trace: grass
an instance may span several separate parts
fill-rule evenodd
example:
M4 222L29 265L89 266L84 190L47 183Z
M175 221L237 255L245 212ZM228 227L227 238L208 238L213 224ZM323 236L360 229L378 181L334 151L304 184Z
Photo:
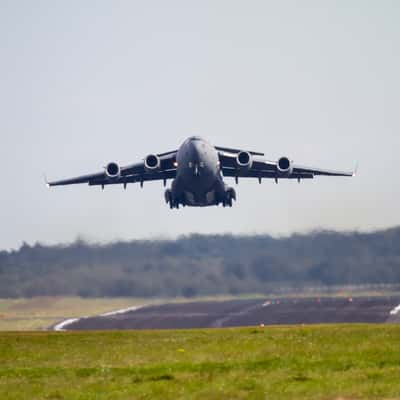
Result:
M258 327L192 330L79 332L12 332L0 333L0 399L162 399L400 399L400 326L394 325L329 325L282 327Z

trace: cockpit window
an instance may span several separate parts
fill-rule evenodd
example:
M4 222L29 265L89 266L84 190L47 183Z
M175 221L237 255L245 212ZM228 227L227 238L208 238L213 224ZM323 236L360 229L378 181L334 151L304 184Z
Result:
M193 136L188 139L192 141L198 140L200 140L202 139L198 136Z

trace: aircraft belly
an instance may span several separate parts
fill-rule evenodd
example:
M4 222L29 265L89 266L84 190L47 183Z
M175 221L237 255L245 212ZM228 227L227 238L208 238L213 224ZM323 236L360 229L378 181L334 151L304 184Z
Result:
M185 201L187 206L201 207L205 206L214 205L216 202L216 191L214 190L210 190L212 191L207 192L202 196L200 197L189 191L184 191Z

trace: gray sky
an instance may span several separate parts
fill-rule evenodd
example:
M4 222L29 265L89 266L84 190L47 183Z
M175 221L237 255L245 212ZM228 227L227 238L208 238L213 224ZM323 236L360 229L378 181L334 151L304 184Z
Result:
M400 186L398 182L400 112L400 3L396 1L253 1L214 0L210 1L34 1L0 0L0 157L3 168L0 202L0 249L16 248L24 241L52 243L70 241L80 235L91 240L107 240L174 236L194 232L268 233L276 235L322 228L370 230L399 224ZM48 190L42 182L43 173L55 179L99 171L109 160L125 164L139 160L151 152L163 152L177 148L186 137L194 134L203 136L213 144L264 151L272 159L285 155L302 164L329 168L350 169L359 161L359 175L355 178L321 178L305 183L267 181L260 186L256 181L241 181L237 187L238 201L232 209L215 208L170 210L164 202L162 183L145 183L144 190L132 184L125 193L120 186L102 190L84 185Z

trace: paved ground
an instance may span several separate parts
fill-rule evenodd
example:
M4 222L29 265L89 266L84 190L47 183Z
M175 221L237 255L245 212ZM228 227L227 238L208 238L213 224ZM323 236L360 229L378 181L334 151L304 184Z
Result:
M372 323L395 322L400 322L400 311L395 315L391 315L390 311L400 304L400 296L398 297L376 297L336 298L262 299L203 302L194 302L175 304L168 304L153 306L146 306L133 311L111 315L94 317L81 319L68 325L66 330L119 329L145 329L217 327L280 324L300 324L354 322L368 322Z

